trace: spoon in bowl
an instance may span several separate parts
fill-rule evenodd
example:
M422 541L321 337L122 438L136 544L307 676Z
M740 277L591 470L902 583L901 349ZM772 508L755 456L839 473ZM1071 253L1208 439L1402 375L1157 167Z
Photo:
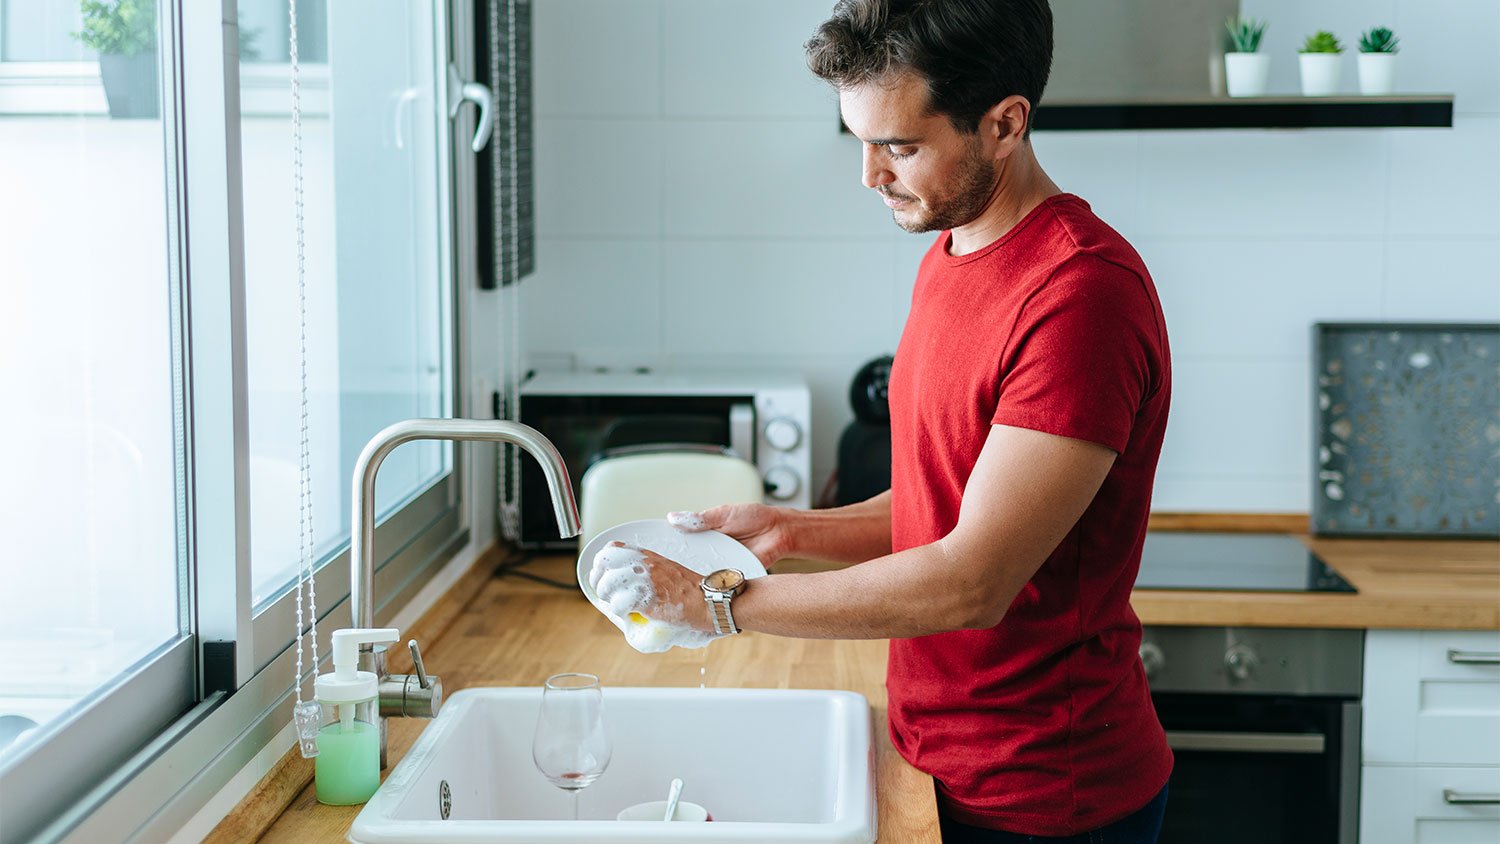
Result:
M683 782L681 778L674 778L670 785L669 794L664 815L663 821L674 821L675 815L680 798L683 786Z

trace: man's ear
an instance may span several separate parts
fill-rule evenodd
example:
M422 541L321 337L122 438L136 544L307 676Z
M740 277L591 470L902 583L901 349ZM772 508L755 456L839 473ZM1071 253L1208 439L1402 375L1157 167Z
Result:
M998 142L997 157L1007 156L1010 151L1024 142L1032 104L1022 95L1011 95L990 108L981 119L980 130L987 140Z

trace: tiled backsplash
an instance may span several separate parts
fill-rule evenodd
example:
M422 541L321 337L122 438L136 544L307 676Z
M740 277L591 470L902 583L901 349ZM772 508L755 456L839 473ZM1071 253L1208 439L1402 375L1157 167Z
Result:
M837 132L836 97L804 69L801 45L833 4L828 0L536 0L535 21L539 245L538 272L521 285L526 349L571 353L581 365L778 368L802 371L814 389L814 483L821 485L833 467L836 439L850 417L844 391L861 362L895 348L917 264L932 235L906 235L891 223L888 210L859 183L859 142ZM1153 503L1157 510L1300 511L1309 507L1309 325L1317 320L1500 320L1500 6L1492 0L1244 0L1245 13L1268 19L1273 90L1295 90L1295 46L1314 28L1334 29L1352 52L1360 29L1387 24L1403 39L1397 90L1456 93L1454 129L1038 133L1034 142L1041 161L1061 186L1084 197L1139 248L1156 280L1172 334L1176 377L1173 412ZM1346 55L1345 86L1355 86L1354 56Z

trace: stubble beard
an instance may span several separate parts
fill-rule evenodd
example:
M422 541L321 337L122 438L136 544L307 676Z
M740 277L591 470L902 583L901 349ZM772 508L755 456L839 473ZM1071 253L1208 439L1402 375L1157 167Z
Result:
M977 142L970 147L957 175L957 186L952 195L937 202L925 215L903 218L903 211L897 208L892 210L893 222L908 233L918 233L949 230L975 220L991 199L996 181L996 166L994 162L983 157Z

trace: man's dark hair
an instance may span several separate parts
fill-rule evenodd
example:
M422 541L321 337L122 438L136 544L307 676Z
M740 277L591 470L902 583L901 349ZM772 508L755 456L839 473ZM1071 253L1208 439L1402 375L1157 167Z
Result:
M817 75L840 89L880 80L892 71L913 70L927 83L931 110L946 115L959 132L976 133L982 114L1009 95L1023 95L1034 109L1039 103L1050 72L1053 46L1053 20L1047 0L839 0L830 17L806 44L809 67Z

